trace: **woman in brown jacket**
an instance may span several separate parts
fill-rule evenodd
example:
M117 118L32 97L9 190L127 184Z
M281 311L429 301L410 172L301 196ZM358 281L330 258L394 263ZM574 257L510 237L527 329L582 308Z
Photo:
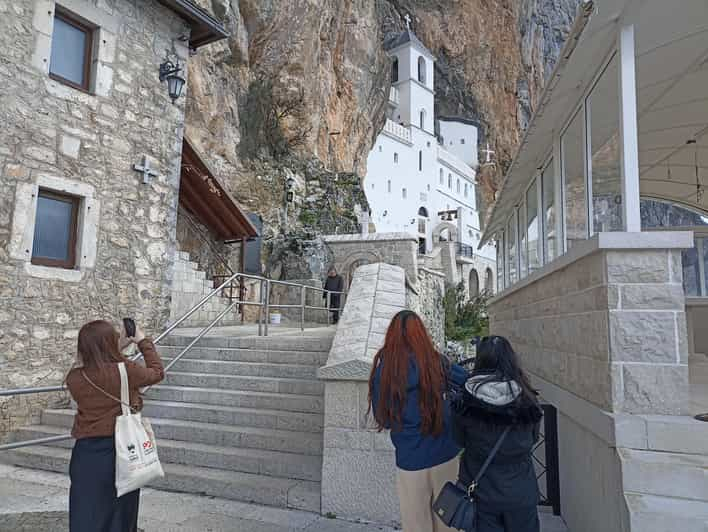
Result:
M77 365L67 374L66 383L78 409L74 422L72 434L76 441L73 449L70 466L70 532L136 532L139 502L139 490L117 497L115 487L115 460L114 429L116 417L121 415L119 362L125 362L129 383L130 407L136 412L143 407L138 388L160 382L164 377L164 368L153 344L138 327L133 338L125 338L107 321L93 321L84 325L79 332ZM136 343L144 356L145 367L126 359L120 352L131 343Z

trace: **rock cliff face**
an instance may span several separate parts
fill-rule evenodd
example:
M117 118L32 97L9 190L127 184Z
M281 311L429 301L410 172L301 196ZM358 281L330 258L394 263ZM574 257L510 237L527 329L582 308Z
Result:
M486 197L490 198L511 157L564 40L580 0L198 0L227 25L232 37L201 51L190 63L187 134L209 160L223 183L246 208L263 215L267 229L266 241L284 240L279 234L284 227L295 239L312 239L319 231L349 231L357 223L351 206L366 203L355 177L364 175L367 155L384 121L384 110L389 87L389 62L381 46L385 38L405 28L403 17L410 14L414 31L436 56L436 113L476 118L482 125L482 138L497 151L498 169L482 174ZM296 180L296 200L288 219L284 219L284 181L287 175ZM337 206L336 216L321 220L313 206L328 197L326 205ZM269 249L271 257L280 256L282 249Z

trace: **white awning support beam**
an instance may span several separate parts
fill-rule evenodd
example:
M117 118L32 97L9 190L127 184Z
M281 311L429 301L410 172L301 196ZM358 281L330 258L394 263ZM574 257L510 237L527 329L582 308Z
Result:
M619 75L620 115L620 146L623 212L624 223L626 232L641 232L639 170L636 85L635 50L634 25L625 25L620 28L618 39L618 47L620 63Z

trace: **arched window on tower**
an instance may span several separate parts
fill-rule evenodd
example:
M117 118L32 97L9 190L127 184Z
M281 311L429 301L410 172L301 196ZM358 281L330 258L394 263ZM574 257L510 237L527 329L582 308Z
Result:
M452 175L450 174L448 174L448 188L451 189L452 189ZM448 208L449 210L449 207Z
M424 109L421 109L419 113L419 126L421 130L425 130L425 122L426 114Z
M419 56L418 61L418 81L424 84L426 83L426 62L423 56Z
M399 78L399 62L397 57L394 57L393 60L391 68L391 79L392 83L394 83L398 82Z

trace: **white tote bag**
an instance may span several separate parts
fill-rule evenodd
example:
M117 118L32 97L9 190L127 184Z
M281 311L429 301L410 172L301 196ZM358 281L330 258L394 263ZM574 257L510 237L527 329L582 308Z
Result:
M124 363L118 363L121 382L121 401L122 415L116 418L115 429L115 446L116 452L115 475L115 485L118 497L142 487L155 479L163 477L164 473L158 457L154 433L148 420L143 418L140 412L132 414L129 405L129 389L127 373Z

